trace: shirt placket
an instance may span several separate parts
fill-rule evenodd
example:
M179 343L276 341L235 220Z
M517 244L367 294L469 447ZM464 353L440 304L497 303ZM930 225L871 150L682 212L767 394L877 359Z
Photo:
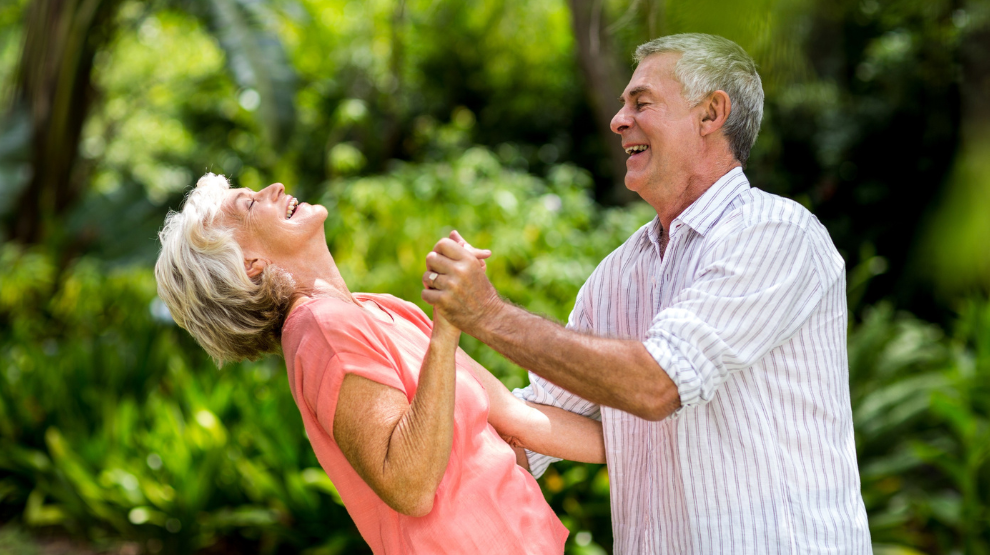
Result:
M676 248L677 238L673 232L679 229L682 223L672 223L672 232L664 230L668 235L667 245L665 251L660 252L662 240L652 244L656 256L655 271L651 273L651 306L653 310L644 327L644 334L652 322L652 318L662 310L661 304L663 297L664 287L669 285L669 269ZM656 508L657 496L651 494L647 499L647 505L644 517L645 521L640 540L641 549L644 554L655 552L659 547L656 543L659 535L665 532L659 529L660 524L657 520ZM652 422L648 425L651 432L647 434L647 467L649 491L653 492L657 491L656 452L656 432L661 422Z

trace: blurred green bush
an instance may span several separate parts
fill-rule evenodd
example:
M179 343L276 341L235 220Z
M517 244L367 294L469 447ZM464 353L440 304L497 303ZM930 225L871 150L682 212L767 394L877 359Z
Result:
M277 357L216 369L188 334L174 325L155 295L152 273L145 267L112 267L87 257L60 269L52 254L8 244L0 247L0 519L37 530L55 526L99 544L122 539L139 542L148 553L359 553L367 550L310 448ZM326 237L351 290L387 292L425 306L419 296L424 254L454 227L476 245L494 249L488 272L497 288L510 300L559 320L566 318L580 285L599 260L653 215L644 203L621 209L603 209L589 199L590 176L570 165L555 166L545 180L511 168L512 152L495 152L458 143L456 130L439 130L454 139L432 163L397 163L382 176L343 178L325 184L321 202L329 208ZM990 462L990 303L973 301L963 309L952 335L883 304L865 310L863 321L853 326L849 346L852 399L864 494L878 553L990 553ZM571 531L567 553L600 554L612 549L607 474L603 466L559 463L540 480L548 500ZM463 347L512 387L524 385L526 373L467 336Z
M877 553L915 553L894 548L902 545L926 553L990 554L990 356L990 304L983 300L968 302L960 311L953 335L947 336L937 327L882 304L867 310L863 322L850 334L849 349L852 398L863 492Z
M6 244L0 256L0 521L14 520L32 528L60 527L99 543L122 538L141 542L148 552L358 553L367 550L342 506L334 488L314 457L288 389L280 357L233 365L217 370L186 332L173 325L156 295L152 273L145 267L109 267L89 258L78 259L61 272L50 253ZM326 227L330 246L352 290L387 292L423 304L419 296L425 253L455 225L471 242L494 249L488 274L509 299L558 319L566 318L579 286L600 259L652 216L645 204L624 210L603 210L589 199L590 176L571 166L557 166L545 180L506 167L496 154L482 148L452 149L453 154L433 163L399 165L383 176L340 180L329 184L322 200L331 211ZM572 530L572 553L600 553L596 541L611 544L607 476L601 466L564 464L543 481L554 507ZM526 374L467 337L464 348L513 386L523 385Z

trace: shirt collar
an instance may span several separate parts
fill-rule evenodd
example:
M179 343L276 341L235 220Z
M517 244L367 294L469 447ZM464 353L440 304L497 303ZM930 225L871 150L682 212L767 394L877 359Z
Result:
M690 227L700 234L704 236L717 221L731 202L740 194L750 189L750 185L741 167L735 167L720 178L700 197L673 220L672 225L673 230L677 229L678 224L682 223Z

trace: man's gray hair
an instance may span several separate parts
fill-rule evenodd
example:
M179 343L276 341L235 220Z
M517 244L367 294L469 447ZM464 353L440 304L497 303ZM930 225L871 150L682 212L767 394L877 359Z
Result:
M714 91L721 90L728 94L731 104L731 111L723 129L737 160L745 165L758 134L762 118L764 97L761 80L754 61L739 45L725 38L707 34L690 33L665 36L641 45L635 51L634 59L637 64L650 55L671 52L683 54L675 66L675 75L682 85L684 98L694 107Z
M170 212L159 235L162 247L155 269L159 296L168 308L176 323L187 330L218 364L228 361L257 358L266 353L280 352L281 329L295 295L293 278L286 272L269 264L257 278L249 277L244 265L244 255L230 228L225 225L222 208L230 183L222 176L209 173L202 177L187 197L181 210Z

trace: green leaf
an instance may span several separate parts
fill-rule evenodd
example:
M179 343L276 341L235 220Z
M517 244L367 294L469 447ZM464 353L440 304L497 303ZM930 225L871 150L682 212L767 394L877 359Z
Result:
M295 72L288 60L281 42L273 30L265 26L274 17L265 3L258 0L207 0L205 9L197 2L190 2L191 11L205 17L227 55L227 62L236 82L244 89L238 99L242 107L250 112L256 110L269 144L277 150L284 149L288 144L296 120L294 100L296 85Z

